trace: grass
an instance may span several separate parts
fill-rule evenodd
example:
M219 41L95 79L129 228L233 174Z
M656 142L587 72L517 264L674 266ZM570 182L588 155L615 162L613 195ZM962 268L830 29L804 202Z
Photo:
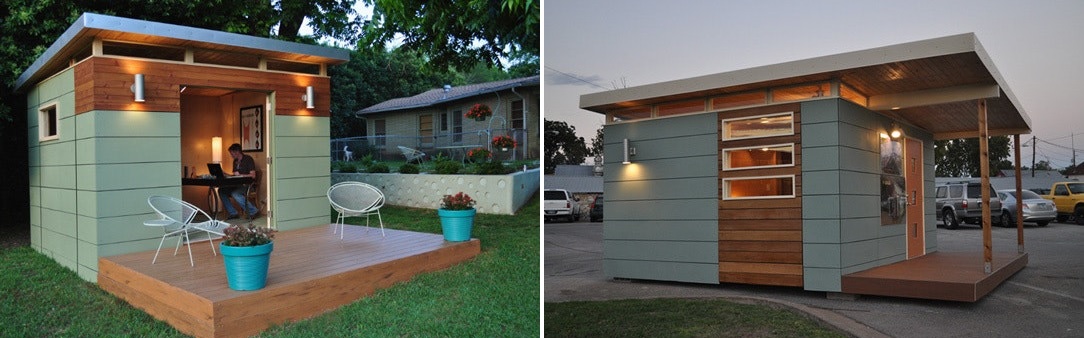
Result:
M846 337L842 334L825 328L812 320L790 311L762 305L744 304L715 299L639 299L590 302L547 303L545 307L545 336L562 337L764 337Z
M535 337L539 335L540 259L539 202L537 196L514 216L478 214L471 234L482 241L482 253L474 259L446 270L421 275L408 282L398 284L336 310L304 321L275 326L260 335L269 337L354 336L442 336ZM0 249L0 294L4 295L0 308L0 336L24 337L73 336L148 336L163 337L184 336L171 327L103 291L94 284L83 281L74 273L28 247ZM386 206L380 210L388 228L434 233L441 232L435 210ZM352 218L347 223L364 222Z

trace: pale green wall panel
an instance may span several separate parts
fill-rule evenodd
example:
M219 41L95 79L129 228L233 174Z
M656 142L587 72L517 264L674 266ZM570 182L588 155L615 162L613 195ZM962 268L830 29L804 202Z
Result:
M805 243L803 246L803 266L807 268L830 268L837 269L841 268L841 249L839 245L835 243L818 244L816 243Z
M50 166L40 167L39 185L42 187L64 189L72 189L76 188L76 167L72 165L66 165L62 166Z
M691 198L718 198L718 184L713 185L705 184L704 177L696 178L681 178L662 180L649 180L617 181L604 182L604 191L612 193L616 196L621 196L625 199L632 200L656 200Z
M50 141L40 147L40 166L71 165L75 164L75 142L71 141Z
M842 172L836 171L812 171L810 172L804 172L802 176L802 186L803 196L811 196L811 192L818 194L828 194L832 195L839 194L841 188L840 177ZM854 183L850 181L846 181L848 186Z
M41 147L35 146L31 146L28 150L28 164L30 168L32 174L34 174L34 169L41 166ZM31 183L32 184L39 182L39 181L32 180ZM30 179L34 179L33 175Z
M880 217L878 216L863 218L853 218L841 220L841 242L853 242L877 237L880 230Z
M840 156L838 147L807 147L803 144L801 157L802 161L802 172L808 172L824 170L838 170L840 165L839 160ZM802 194L806 194L805 189Z
M603 247L607 259L618 260L664 261L675 262L718 264L718 245L716 241L704 242L678 241L636 241L606 240Z
M841 182L845 182L847 183L840 186L840 193L845 194L864 194L869 192L869 187L880 185L880 176L876 174L864 172L846 171L839 171L840 179ZM805 179L802 184L806 184Z
M695 199L640 201L630 201L609 199L612 194L606 194L605 208L608 216L613 215L606 221L631 220L660 220L683 219L714 221L718 220L718 199Z
M48 250L48 255L62 265L74 271L77 269L77 241L74 237L56 232L48 229L43 229L42 234L42 246Z
M323 177L330 183L330 170L328 157L314 159L312 158L275 158L274 160L276 179L280 180L292 178L304 178Z
M805 267L803 270L803 288L810 291L841 292L841 269L823 268L817 268Z
M45 230L67 236L73 237L77 236L77 218L75 214L46 208L43 208L41 212L42 229Z
M801 102L801 119L803 127L807 124L814 124L824 122L836 123L841 120L839 117L838 107L839 101L834 99L829 99L825 100L821 100Z
M626 220L618 227L604 227L604 235L605 239L620 240L646 240L669 241L695 241L716 240L718 236L718 225L717 221L689 220L672 220L658 221L636 220ZM658 231L661 229L666 231Z
M872 152L879 153L880 132L876 130L867 129L844 122L840 122L839 127L839 142L841 146Z
M847 267L864 263L878 259L881 255L877 239L843 243L840 246L841 261L842 267ZM903 240L903 237L898 240Z
M706 182L713 179L717 182L713 184L718 187L718 172L714 169L718 169L718 154L706 154L701 156L676 159L647 159L640 156L634 157L631 165L622 165L619 160L621 155L607 155L607 158L616 158L617 163L608 163L604 165L605 177L605 182L614 182L650 179L654 180L688 178L701 178ZM709 174L708 171L715 171Z
M39 102L43 102L52 100L62 95L73 93L75 84L75 69L73 67L64 70L39 83L34 86L32 100Z
M330 223L329 216L323 216L321 217L312 217L300 219L282 220L277 220L276 225L276 229L283 231L300 229L315 226L326 226ZM379 236L379 232L375 232L376 236Z
M879 168L880 162L880 158L878 153L861 150L853 148L841 147L839 153L840 168L844 170L850 170L862 172L870 172L870 168ZM879 189L877 193L879 196Z
M79 214L96 218L143 214L151 210L147 202L147 198L153 195L159 195L179 197L181 192L180 184L173 186L167 186L152 188L133 189L104 191L79 191L78 195L79 201Z
M802 206L802 219L839 219L842 206L839 195L807 195L803 189Z
M95 218L84 216L78 216L79 228L79 238L83 241L99 245L151 239L159 239L163 234L162 227L149 227L143 225L143 221L160 218L149 206L145 206L147 213L113 217Z
M803 243L829 243L836 244L840 243L841 233L842 229L840 220L836 219L803 219Z
M330 156L329 141L327 137L317 136L311 137L291 137L288 142L284 142L280 144L276 144L275 150L279 157L310 157L314 155L326 156Z
M93 191L127 189L143 189L149 187L157 187L176 186L181 184L180 161L171 162L157 162L89 165L80 165L78 171L79 190L89 190Z
M77 212L76 205L76 200L77 196L75 190L59 188L54 188L42 187L40 190L42 206L50 210L60 211L73 214Z
M278 192L287 195L285 196L301 197L326 196L327 190L329 186L329 178L317 177L307 177L301 178L282 179L278 181Z
M620 276L620 278L675 281L682 282L718 284L718 263L661 262L657 261L636 261L605 259L603 263L604 275L609 276Z
M164 137L169 138L174 137L180 139L180 114L176 112L113 111L98 110L77 115L78 123L78 131L80 138L93 137Z
M329 136L330 132L329 117L300 116L274 115L274 133L275 138L302 136ZM321 148L330 151L326 138L325 142Z
M825 123L807 124L803 122L801 127L802 137L802 145L803 149L807 147L811 148L815 147L834 146L839 145L839 123Z
M114 137L110 138L97 137L99 138L85 138L77 141L77 163L82 164L105 164L128 163L165 162L173 163L176 167L180 167L179 161L181 157L180 144L180 137L142 137L138 138L128 137L118 138ZM177 176L181 176L178 171Z
M855 218L874 217L879 216L880 208L880 195L840 195L839 197L841 206L839 216L843 218Z
M280 200L278 208L274 210L275 218L280 221L287 221L317 217L323 217L324 224L328 224L329 207L329 203L326 196L322 196L299 199Z

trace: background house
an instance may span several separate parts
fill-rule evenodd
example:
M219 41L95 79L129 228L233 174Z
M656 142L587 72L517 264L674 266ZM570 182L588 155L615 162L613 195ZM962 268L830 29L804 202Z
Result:
M553 175L546 175L544 181L545 189L563 189L570 192L578 201L578 208L581 219L586 218L593 202L596 197L603 194L603 177L600 175L596 175L594 166L584 165L557 165Z
M182 175L207 174L207 165L218 152L227 170L232 164L225 148L234 142L243 144L262 172L263 224L283 230L328 224L328 209L325 192L329 186L328 160L330 88L327 66L348 61L348 51L182 26L87 13L78 18L18 79L14 88L27 94L31 231L31 246L90 281L96 280L98 257L155 249L163 230L142 226L144 220L158 218L147 204L148 195L176 196L209 210L207 186L182 186Z
M496 150L494 154L504 160L513 159L535 159L539 157L540 94L539 75L521 78L460 86L448 86L427 91L414 96L392 99L358 111L356 115L366 120L367 137L340 141L331 145L337 159L343 159L343 148L348 147L355 159L369 153L379 158L389 157L394 158L402 156L396 146L404 146L420 150L430 155L444 153L452 157L459 157L469 149L479 147L488 148L492 137L503 135L512 136L518 144L514 151L504 154ZM477 121L463 116L474 104L487 104L494 114L485 120Z

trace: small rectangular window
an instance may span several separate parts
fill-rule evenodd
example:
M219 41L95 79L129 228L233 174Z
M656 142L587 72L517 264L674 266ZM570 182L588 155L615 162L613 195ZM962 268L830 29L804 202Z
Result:
M515 100L511 102L511 127L514 129L524 129L525 124L524 107L524 102L521 100Z
M42 141L58 139L59 138L58 131L58 122L57 105L54 102L39 110L39 140Z
M649 106L642 106L638 107L635 107L618 110L616 110L608 114L610 117L610 122L616 122L650 118L652 114L652 108Z
M786 176L775 176L743 178L724 178L724 189L723 193L724 199L750 199L773 198L790 198L795 197L794 175L788 175Z
M386 137L386 119L378 119L374 121L374 127L375 145L382 146L386 145L387 138Z
M760 105L766 104L766 91L754 91L756 92L740 93L713 98L711 101L711 109L715 110L745 106Z
M830 84L826 82L823 83L811 84L780 88L772 90L772 102L782 102L804 100L814 98L823 97L831 95Z
M682 114L686 114L706 111L705 106L705 102L702 98L697 100L683 101L663 104L659 104L657 108L657 115L658 117Z
M787 113L767 115L730 119L722 120L723 128L722 140L729 140L764 137L786 135L791 135L794 133L793 122L794 119L792 111Z
M783 167L794 165L794 144L781 144L777 145L768 145L754 147L723 149L723 160L724 170Z
M461 110L455 110L452 114L452 126L453 140L451 141L458 143L463 141L463 114Z

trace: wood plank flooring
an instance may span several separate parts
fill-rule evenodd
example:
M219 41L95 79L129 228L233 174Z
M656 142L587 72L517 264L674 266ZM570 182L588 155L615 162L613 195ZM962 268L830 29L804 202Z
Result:
M105 290L188 334L200 337L226 337L251 336L275 324L303 319L340 307L398 282L407 281L417 274L444 269L472 258L480 253L480 242L476 239L464 242L446 242L441 235L386 229L387 237L381 237L380 230L348 225L343 240L328 226L318 226L296 230L279 232L276 237L265 289L253 291L235 291L228 288L222 258L214 256L207 242L192 242L195 267L190 266L184 246L176 256L172 255L174 243L168 238L155 264L151 264L154 251L99 258L98 284ZM203 238L204 234L198 234L192 240Z
M890 264L842 276L842 293L944 300L966 302L976 302L1018 271L1024 268L1028 261L1028 253L1004 252L993 252L992 273L988 274L984 272L983 252L979 251L972 252L935 252L913 259Z

